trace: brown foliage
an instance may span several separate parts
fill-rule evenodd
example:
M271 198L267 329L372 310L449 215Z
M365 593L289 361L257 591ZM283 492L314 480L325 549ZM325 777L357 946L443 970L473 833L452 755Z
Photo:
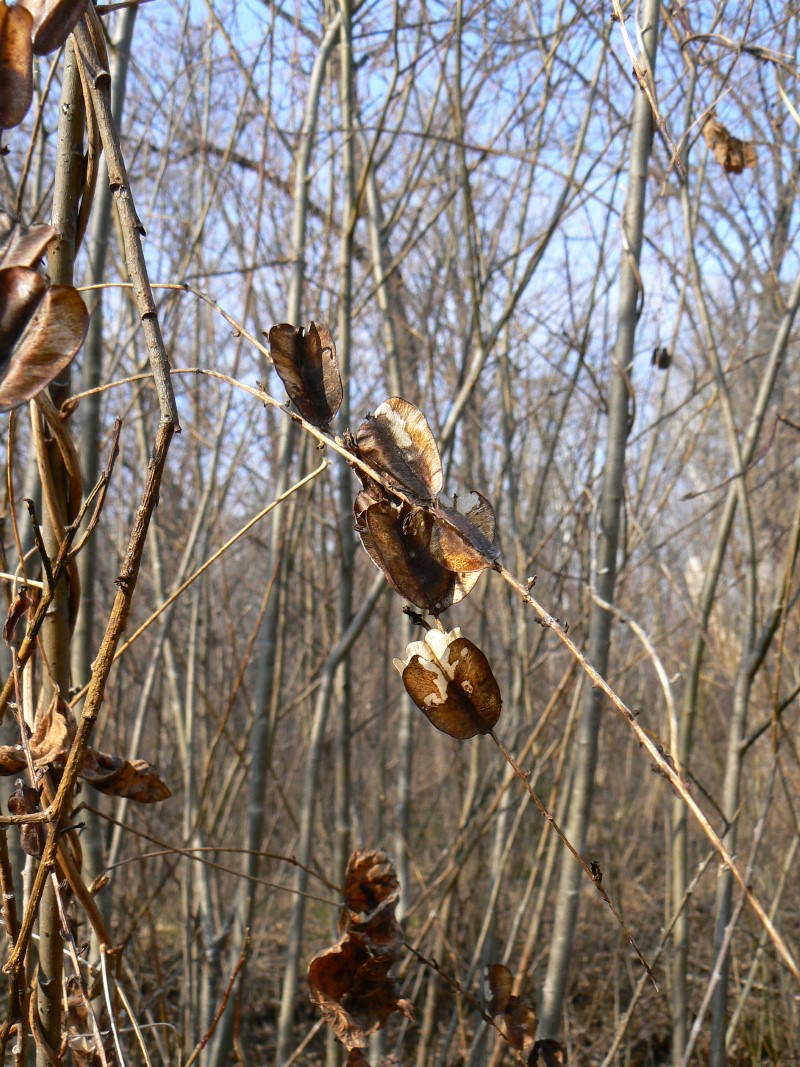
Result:
M401 998L398 983L389 973L397 960L402 944L402 932L394 914L399 895L399 885L393 866L383 852L361 849L352 854L346 871L342 920L343 935L338 943L315 956L309 964L307 976L312 1002L319 1006L325 1020L348 1050L364 1048L370 1034L382 1028L396 1010L411 1019L413 1014L410 1002ZM357 1064L367 1061L356 1058L347 1061Z

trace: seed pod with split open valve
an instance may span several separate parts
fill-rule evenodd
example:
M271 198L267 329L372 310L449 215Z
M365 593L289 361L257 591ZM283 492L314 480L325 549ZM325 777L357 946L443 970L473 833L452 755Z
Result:
M442 488L442 467L438 448L425 416L413 404L399 397L391 397L382 403L361 425L354 439L354 448L363 459L386 477L390 489L394 487L420 503L429 504L435 501Z
M337 362L335 345L327 325L311 321L306 329L288 324L273 325L268 335L272 360L290 398L304 419L318 427L325 428L337 413L343 398L342 384Z
M493 729L500 715L502 700L499 688L486 657L478 647L461 635L460 628L447 633L429 630L422 641L413 642L407 646L405 660L395 659L394 664L401 673L405 687L414 702L437 729L457 739L467 739L479 734L487 734Z

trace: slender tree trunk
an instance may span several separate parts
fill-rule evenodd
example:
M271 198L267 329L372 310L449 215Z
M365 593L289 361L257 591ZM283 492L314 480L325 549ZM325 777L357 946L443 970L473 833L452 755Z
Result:
M83 98L74 47L69 42L66 47L59 119L56 174L52 218L58 236L47 256L49 273L53 284L68 285L73 283L79 201L83 174L83 146L84 124ZM39 913L39 938L37 1007L40 1023L51 1048L59 1049L61 1041L61 1025L63 940L57 900L53 883L49 880ZM66 581L60 583L53 604L42 629L42 649L48 667L43 672L38 714L43 714L57 691L66 699L70 684L70 647L71 613L79 608L70 595L77 587ZM45 441L42 415L35 401L31 405L32 415L42 429L34 434L43 485L49 477L53 494L47 493L42 522L46 549L52 560L56 556L65 526L71 521L69 477L56 440ZM70 393L70 374L68 369L50 387L51 400L58 406ZM37 1046L37 1067L49 1067L49 1056L41 1046Z
M97 609L95 588L97 551L96 539L90 538L77 560L82 595L72 645L72 678L82 687L88 681L97 641ZM107 255L111 233L112 197L106 173L105 157L101 157L99 177L93 207L90 234L87 248L88 260L86 284L97 284L105 279ZM120 129L135 19L138 8L132 5L121 10L111 53L112 109L116 126ZM85 493L93 487L99 474L101 393L94 393L84 398L81 405L83 418L80 443L80 459ZM97 387L101 380L103 357L103 312L102 289L93 294L94 303L86 339L82 349L82 389L87 392ZM100 873L104 862L103 823L89 811L83 817L87 826L82 837L86 878L89 882ZM111 893L99 895L98 906L108 922ZM97 955L100 947L93 943L93 956Z
M640 295L639 265L642 242L647 175L653 130L653 117L645 94L636 88L633 106L631 155L628 188L623 219L624 250L620 270L620 290L617 337L614 349L607 439L599 520L598 570L594 579L599 596L610 604L614 599L627 440L629 431L631 375ZM550 954L542 996L539 1027L541 1036L558 1036L575 935L581 871L571 855L563 854ZM569 818L565 832L580 854L584 852L591 813L602 699L599 691L587 687L582 708L576 771L570 801ZM589 632L589 659L603 676L608 670L612 616L594 603L591 614ZM660 11L658 0L647 0L642 7L641 39L647 54L639 58L651 79L654 75Z

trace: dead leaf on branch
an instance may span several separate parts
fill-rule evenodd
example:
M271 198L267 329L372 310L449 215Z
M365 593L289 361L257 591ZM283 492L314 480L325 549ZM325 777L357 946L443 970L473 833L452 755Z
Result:
M408 505L393 502L387 498L375 501L364 491L357 495L354 507L355 527L368 554L397 594L416 606L437 614L444 609L454 584L454 575L434 560L432 556L406 535L405 521L411 511Z
M486 972L487 998L487 1011L491 1016L502 1015L507 1038L512 1047L522 1052L527 1052L533 1044L537 1021L536 1013L520 996L512 995L513 983L513 975L509 968L502 964L494 964L487 967Z
M396 592L416 606L437 615L466 597L474 586L482 570L488 568L499 552L492 542L495 532L494 512L488 501L476 492L456 499L454 508L424 509L393 501L379 488L371 488L358 494L354 505L355 527L368 554Z
M311 321L306 329L288 324L273 325L268 335L272 360L290 398L305 419L318 427L325 428L337 413L343 398L342 384L337 362L335 345L327 325Z
M412 1005L399 996L399 983L388 974L395 962L394 954L374 955L368 940L362 935L348 932L338 943L315 956L309 965L307 978L312 1002L319 1007L325 1020L345 1047L349 1049L365 1047L370 1034L382 1028L396 1010L409 1018L413 1017Z
M340 927L341 931L358 933L367 939L373 951L378 955L392 955L395 959L399 955L403 941L402 929L395 915L395 909L399 900L400 890L399 882L393 865L384 852L366 849L358 849L351 856L346 870L344 894L345 906Z
M9 797L7 804L10 813L17 816L33 814L39 810L39 793L32 787L26 786L23 780L18 779L16 783L16 789ZM44 829L40 823L20 825L20 841L23 851L28 855L36 857L41 855L44 845Z
M129 760L88 748L80 776L98 791L109 795L123 797L141 803L155 803L170 798L171 791L151 765L143 760ZM29 743L34 766L39 769L52 766L59 769L65 765L76 730L74 716L65 701L56 693L47 709L37 722ZM0 746L0 775L5 776L18 773L27 765L22 745Z
M338 943L315 956L308 968L307 977L312 1002L319 1006L325 1020L351 1054L347 1063L360 1064L368 1062L353 1055L353 1051L365 1047L370 1034L382 1028L393 1013L399 1011L410 1019L414 1017L411 1003L401 998L398 982L390 974L402 947L402 931L394 913L399 897L399 883L393 866L384 852L361 848L352 854L346 870L341 928L343 933Z
M493 543L494 529L494 512L488 501L478 493L471 493L459 499L467 501L475 497L474 511L486 520L491 512L492 538L487 537L481 528L472 521L469 514L455 508L439 507L432 511L420 508L413 508L405 523L405 532L437 562L451 572L458 573L479 572L489 567L499 557L499 551Z
M20 644L17 634L17 627L22 618L26 615L31 605L27 586L22 585L10 605L2 633L3 640L9 647Z
M503 1015L507 1038L512 1047L523 1053L532 1047L536 1031L537 1019L535 1010L527 1005L520 997L512 996Z
M493 1017L504 1012L512 995L513 981L513 975L509 968L502 964L493 964L486 967L487 1003L487 1013Z
M712 114L705 122L702 131L706 144L713 153L716 160L724 169L728 173L740 174L746 168L755 168L757 164L757 155L755 146L752 142L746 141L732 135L722 123Z
M161 802L172 796L171 791L155 769L147 761L140 759L130 760L89 749L80 775L96 790L107 795L121 797L145 804Z
M18 266L35 267L43 257L49 244L56 236L55 228L47 224L38 224L27 227L21 226L8 212L0 211L0 267ZM18 7L13 10L25 10Z
M412 404L399 397L391 397L382 403L362 424L353 440L354 448L364 461L383 473L398 490L422 503L430 504L435 501L442 488L442 467L437 445L424 414Z
M405 660L395 659L394 664L401 673L405 687L414 702L436 728L456 739L465 739L490 732L498 720L502 709L502 700L499 688L487 659L481 650L470 641L462 637L460 629L456 628L448 633L430 629L422 641L409 643Z

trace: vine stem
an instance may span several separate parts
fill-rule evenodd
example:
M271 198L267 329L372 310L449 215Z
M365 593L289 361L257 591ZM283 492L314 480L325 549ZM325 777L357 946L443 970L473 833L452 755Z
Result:
M601 882L601 873L592 869L578 852L556 821L530 783L530 772L523 771L500 740L495 731L491 730L489 735L515 774L521 781L543 817L553 828L560 839L573 856L592 883L600 896L608 906L636 953L657 992L658 986L651 968L626 924L621 914L609 897Z

